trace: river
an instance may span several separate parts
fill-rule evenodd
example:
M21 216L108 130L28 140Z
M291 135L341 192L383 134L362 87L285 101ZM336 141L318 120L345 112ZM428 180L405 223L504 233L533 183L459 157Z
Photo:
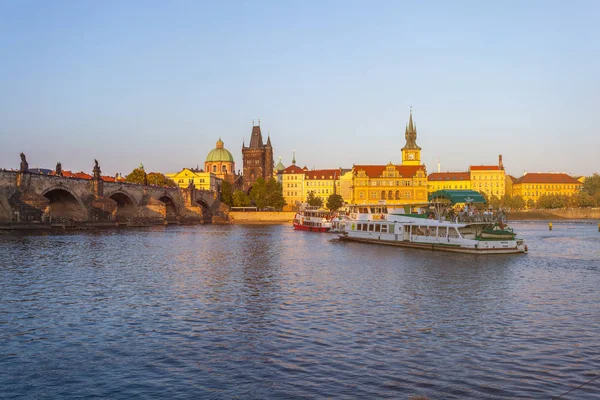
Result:
M335 241L332 234L296 232L286 225L212 225L56 233L0 234L0 398L218 399L407 398L420 395L433 399L551 399L600 375L600 235L596 223L555 223L551 232L546 223L517 223L512 226L522 235L531 251L526 255L475 255L453 254ZM599 399L599 378L560 399Z

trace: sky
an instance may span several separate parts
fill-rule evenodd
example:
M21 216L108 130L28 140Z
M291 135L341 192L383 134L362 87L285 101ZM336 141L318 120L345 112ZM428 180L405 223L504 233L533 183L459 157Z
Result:
M310 168L351 168L353 164L400 164L405 129L411 106L418 133L417 140L427 172L446 171L468 170L469 165L496 164L501 153L507 172L517 177L526 172L565 172L575 175L589 175L600 170L600 2L596 1L243 1L54 1L0 0L0 168L19 168L19 152L25 152L30 167L53 168L59 160L64 170L91 172L97 158L105 175L127 174L142 163L147 171L176 172L185 167L202 166L219 137L234 157L237 169L242 169L241 145L249 142L253 121L260 118L264 141L270 135L275 157L290 166L294 149L298 165Z

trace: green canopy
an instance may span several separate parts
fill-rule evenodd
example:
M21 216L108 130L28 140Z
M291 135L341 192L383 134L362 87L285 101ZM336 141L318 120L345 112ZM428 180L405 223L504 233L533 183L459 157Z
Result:
M429 201L438 201L442 199L449 200L452 204L461 203L486 203L485 199L479 192L471 190L439 190L429 195Z

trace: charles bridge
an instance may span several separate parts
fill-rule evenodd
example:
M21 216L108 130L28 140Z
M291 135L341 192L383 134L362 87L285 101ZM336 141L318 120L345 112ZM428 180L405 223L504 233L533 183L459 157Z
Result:
M184 189L120 182L109 182L102 179L97 161L92 179L36 174L29 172L23 155L20 171L0 171L0 228L17 229L63 227L140 226L159 224L184 224L222 222L227 222L227 207L221 203L217 192L198 190L191 186Z

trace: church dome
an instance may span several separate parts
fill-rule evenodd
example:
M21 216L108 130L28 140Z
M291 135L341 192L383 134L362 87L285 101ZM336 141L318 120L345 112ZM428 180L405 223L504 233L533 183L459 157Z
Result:
M279 161L278 163L275 167L275 171L279 172L284 170L285 168L285 167L281 161L281 157L279 157Z
M228 150L224 148L224 144L220 137L216 144L216 148L209 152L205 162L234 162L233 156Z

